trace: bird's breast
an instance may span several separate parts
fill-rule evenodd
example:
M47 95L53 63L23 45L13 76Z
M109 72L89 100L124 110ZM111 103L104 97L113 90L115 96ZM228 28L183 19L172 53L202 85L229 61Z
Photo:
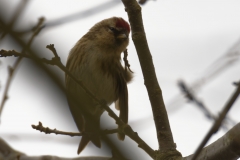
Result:
M83 83L97 98L101 100L104 100L108 103L106 104L110 104L115 101L116 101L117 97L116 88L116 77L108 72L104 72L100 65L96 65L99 63L94 62L94 64L90 64L93 62L90 62L86 64L79 70L82 70L78 73L82 76L80 76Z

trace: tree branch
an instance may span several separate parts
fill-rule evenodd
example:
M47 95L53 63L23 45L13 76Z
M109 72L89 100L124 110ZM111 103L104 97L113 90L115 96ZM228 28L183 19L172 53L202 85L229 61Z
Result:
M203 102L198 99L185 82L181 80L179 80L178 83L178 85L181 91L185 96L189 102L191 102L195 104L199 107L206 117L207 118L211 120L216 120L217 118L218 117L210 112L210 111ZM231 127L229 129L227 122L228 121L223 121L223 122L221 126L225 131L228 131ZM238 124L228 116L227 117L226 115L225 120L227 120L233 124L234 125Z
M16 8L12 18L8 24L8 27L5 29L8 29L4 31L3 32L3 33L0 38L0 40L4 38L8 31L7 30L10 30L12 29L14 25L22 14L26 7L27 7L29 0L21 0L18 5L17 8Z
M54 156L47 155L39 156L29 156L25 154L15 150L8 145L4 140L0 138L0 159L9 160L119 160L115 158L105 157L96 157L91 156L87 157L67 158L65 158Z
M24 56L20 56L18 52L14 51L15 50L9 51L1 50L0 52L4 54L2 55L1 53L0 57L15 56L19 56L15 62L13 66L8 68L9 70L9 72L6 86L4 92L2 100L0 107L0 114L1 116L2 111L6 101L7 101L8 97L8 91L14 75L17 70L18 67L23 57ZM33 33L29 40L27 44L23 49L21 53L23 55L27 56L27 54L25 54L25 52L31 45L35 37L38 35L42 28L41 25L43 24L44 20L44 18L40 18L38 22L34 28ZM26 0L25 4L27 2Z
M155 157L155 153L153 149L149 146L139 137L137 133L133 131L131 127L127 124L124 123L111 109L107 106L105 102L100 100L96 97L83 85L81 81L75 78L66 68L62 63L55 49L53 44L49 45L47 45L48 50L49 49L53 52L54 56L51 60L37 58L37 57L30 55L22 54L18 53L15 51L11 51L1 50L0 53L0 57L15 56L23 56L23 57L32 59L39 62L46 63L51 65L55 65L57 66L63 71L67 74L79 85L85 90L87 94L92 97L92 99L99 103L108 113L110 117L112 117L120 127L119 129L136 142L140 148L141 148L153 158Z
M76 133L72 132L68 132L62 131L55 129L51 129L47 127L44 127L40 121L38 125L32 125L32 128L37 130L41 132L44 132L45 134L49 134L53 133L57 135L59 134L62 135L68 135L72 137L75 136L81 136L85 134L84 132L80 133L78 132ZM102 133L103 134L113 134L118 132L118 129L114 129L110 130L106 129L107 130L103 130Z
M31 55L34 62L33 64L38 67L40 68L52 79L63 94L66 95L65 87L59 79L59 78L56 73L47 68L42 61L37 55L41 53L40 51L33 48L33 49L26 47L27 45L24 40L19 37L12 29L8 30L7 26L0 14L0 23L1 27L0 29L3 30L7 31L10 36L23 48L26 48L27 52L30 56ZM103 135L103 139L106 143L112 150L115 156L116 157L124 159L122 158L124 158L123 154L119 151L119 147L116 146L108 137Z
M159 147L161 152L171 151L175 151L175 156L180 156L180 153L176 151L176 146L176 144L174 143L172 134L169 123L168 117L163 99L161 89L158 83L152 59L152 56L149 49L145 34L141 12L141 8L138 4L136 0L122 0L125 7L125 9L128 14L129 19L131 26L132 33L132 37L138 56L142 70L144 78L144 82L147 89L149 98L151 103L156 129Z
M192 160L195 160L198 156L200 153L202 149L208 141L213 134L217 132L222 123L222 122L224 119L226 115L230 109L240 93L240 85L238 85L238 86L233 95L232 95L227 103L223 109L219 116L215 121L213 125L205 137L202 142L197 149L194 154L192 158Z
M240 123L239 123L236 125L223 136L213 143L202 149L202 150L199 155L198 154L197 160L237 160L240 156ZM183 158L182 160L192 160L192 159L194 155L193 154Z

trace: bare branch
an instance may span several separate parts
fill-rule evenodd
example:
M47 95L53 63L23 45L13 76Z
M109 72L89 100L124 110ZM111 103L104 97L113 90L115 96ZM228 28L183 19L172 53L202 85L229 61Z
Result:
M8 31L8 30L12 29L14 25L17 21L19 17L20 17L27 5L29 1L30 0L21 0L19 3L19 4L16 9L12 18L8 25L7 29L6 27L7 30L3 31L3 33L0 38L1 39L3 39L7 33Z
M112 158L108 157L100 157L94 156L96 157L91 156L87 157L67 158L65 158L54 156L47 155L39 156L29 156L25 154L15 150L10 147L4 140L0 138L0 159L9 160L43 160L119 160L113 157Z
M141 8L136 0L122 0L125 7L125 10L128 14L129 19L131 26L132 33L132 37L139 59L143 74L144 78L144 82L147 89L149 98L151 103L156 129L159 147L160 149L158 153L162 152L167 153L173 157L178 157L182 155L176 150L176 144L174 143L172 134L169 123L168 117L163 99L161 89L158 83L152 59L152 56L150 52L146 38L146 35L144 30L142 17L141 12ZM159 155L157 155L160 160ZM165 157L160 157L163 158Z
M185 96L188 100L189 102L193 102L195 104L199 107L206 117L207 118L211 120L216 120L217 116L211 113L210 111L203 102L199 100L188 86L184 81L180 80L179 82L178 80L178 85L181 91ZM223 124L221 126L224 130L228 131L230 128L228 126L227 121L223 121ZM226 116L225 119L232 123L234 125L238 124L228 116Z
M220 127L223 120L230 109L240 93L240 85L238 85L238 86L233 95L232 95L227 103L223 109L219 116L215 121L215 122L205 137L202 142L197 149L194 154L192 160L195 160L198 156L200 153L202 149L208 141L212 135L218 131L219 127Z
M72 132L68 132L62 131L55 129L51 129L47 127L44 127L40 121L39 123L36 127L36 125L32 125L32 128L41 131L39 132L44 132L45 134L49 134L53 133L57 135L59 134L62 135L68 135L72 137L75 136L81 136L85 134L84 132L82 133L77 132L77 133ZM113 134L118 132L118 129L106 130L108 129L104 130L103 129L102 134Z
M239 123L236 125L223 136L213 143L206 147L202 149L201 153L198 155L197 160L237 160L240 156L240 123ZM184 157L183 160L192 160L193 155L189 155L191 156Z
M18 34L11 29L9 30L8 31L9 35L23 48L25 48L26 47L28 49L26 49L29 54L33 57L34 65L35 65L41 68L55 83L63 94L66 94L65 87L59 79L59 78L56 74L56 73L52 71L45 66L42 62L40 58L36 55L40 53L39 50L33 49L28 48L24 40L20 38ZM107 136L103 136L102 138L106 143L113 151L115 153L115 157L122 158L122 159L124 158L123 154L119 151L119 147L115 146L117 145L113 143L112 142ZM3 20L1 16L0 17L0 21L1 29L3 30L7 30L7 26L5 22Z
M47 48L51 50L55 56L54 58L58 59L59 61L54 65L56 65L73 79L76 83L80 85L91 98L97 102L107 111L109 116L113 118L120 127L119 129L128 136L136 142L140 148L141 148L146 152L152 157L154 157L154 153L153 149L149 146L139 137L137 133L133 131L131 127L127 124L124 123L106 104L105 102L100 100L91 93L82 83L82 82L75 78L66 68L61 62L59 57L54 47L54 45L48 45Z
M49 64L58 66L59 68L67 74L78 84L85 90L87 94L88 94L97 102L108 112L109 116L113 118L120 127L120 131L124 133L132 139L139 145L137 146L141 148L145 151L152 157L154 157L155 154L153 149L149 146L139 137L137 133L133 131L131 127L127 124L124 123L111 109L107 106L105 102L100 100L96 97L83 85L81 81L75 78L66 68L62 63L55 49L53 44L49 44L51 45L47 45L47 48L51 50L53 53L55 57L52 58L52 60L42 59L31 56L33 55L26 56L26 58L30 58L36 61ZM18 53L15 51L13 52L9 51L14 57L15 56L22 56L22 54ZM4 50L0 51L0 58L2 54L1 53L5 54L7 51Z
M54 28L62 25L68 23L72 22L77 20L86 19L86 18L107 10L111 8L121 4L121 2L119 1L108 1L104 3L103 3L89 9L75 13L51 20L47 21L44 25L46 29L54 29ZM23 35L28 33L31 32L33 27L32 26L23 30L13 32L15 33L13 34L19 35Z
M20 56L20 53L19 53L15 51L14 50L10 51L1 50L0 53L0 57L15 56L19 56L15 62L13 66L14 67L9 67L9 73L6 86L4 92L2 100L0 107L0 115L1 115L4 105L8 98L8 91L14 75L17 70L18 67L24 55L27 57L27 54L26 56L25 52L31 45L33 41L33 40L38 34L41 30L42 29L41 25L43 24L44 20L44 18L40 18L35 28L36 28L33 32L33 33L30 39L25 47L23 48L22 53L23 55Z
M125 66L125 71L127 69L131 72L133 73L131 69L130 70L130 65L127 58L128 54L127 48L124 52L124 57L123 58Z
M5 50L1 50L0 53L0 57L11 57L12 56L17 57L32 58L32 56L24 53L20 53L14 50L8 50L10 51Z

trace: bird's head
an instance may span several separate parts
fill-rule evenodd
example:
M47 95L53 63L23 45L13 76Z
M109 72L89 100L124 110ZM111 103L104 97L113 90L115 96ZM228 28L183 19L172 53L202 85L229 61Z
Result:
M129 24L122 18L120 17L114 17L106 19L105 19L94 25L89 31L87 35L91 35L91 39L96 43L94 44L104 49L109 50L113 50L119 54L125 50L129 42L129 38L130 28Z

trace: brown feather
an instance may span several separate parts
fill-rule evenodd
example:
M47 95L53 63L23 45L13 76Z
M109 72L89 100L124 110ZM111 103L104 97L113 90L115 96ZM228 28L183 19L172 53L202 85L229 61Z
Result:
M125 22L122 18L112 17L113 18L106 19L94 25L76 44L71 50L67 62L67 68L77 79L81 80L85 87L99 99L104 99L108 105L115 101L119 100L120 117L126 124L128 120L128 97L127 84L131 79L131 73L123 68L120 61L120 55L126 48L129 41L128 36L130 29L127 22ZM67 95L69 106L75 122L79 130L83 135L78 150L78 154L82 151L90 141L97 147L101 147L101 143L99 134L100 126L100 117L105 110L96 102L73 80L66 74L65 76ZM125 34L126 38L117 39L118 34ZM116 32L114 33L109 29L112 27L116 27ZM124 139L124 135L119 137L122 141Z
M119 94L119 103L120 113L119 117L123 120L121 121L125 122L127 125L128 121L128 92L127 85L125 84ZM118 137L120 140L124 140L125 136L124 134L120 133L118 133Z
M112 76L112 77L114 80L114 86L117 98L115 105L116 109L120 110L120 114L119 116L122 120L124 123L128 123L128 95L127 82L129 82L132 78L131 73L127 70L124 69L119 60L117 61L107 61L105 60L103 64L102 62L101 68L103 72L103 74L107 74L108 76ZM125 136L123 133L118 133L118 137L120 140L124 140Z

